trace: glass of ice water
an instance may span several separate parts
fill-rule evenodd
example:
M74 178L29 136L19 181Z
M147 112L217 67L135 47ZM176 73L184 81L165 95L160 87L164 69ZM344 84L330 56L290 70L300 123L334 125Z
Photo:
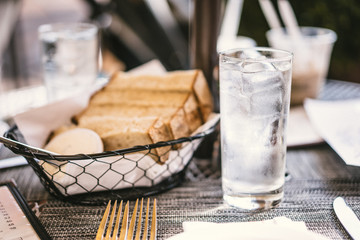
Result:
M98 29L95 25L87 23L56 23L41 25L38 29L42 52L42 61L44 82L47 89L48 99L50 102L68 97L77 94L94 85L98 72L98 56L99 52L98 35Z
M279 204L283 196L283 187L285 179L286 137L286 127L289 110L292 64L292 54L286 51L264 48L249 48L247 49L233 49L219 53L220 81L221 144L222 180L224 199L230 205L250 210L271 208Z

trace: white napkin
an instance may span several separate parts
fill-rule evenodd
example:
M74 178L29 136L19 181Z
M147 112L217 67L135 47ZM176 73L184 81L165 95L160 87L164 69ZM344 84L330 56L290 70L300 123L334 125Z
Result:
M252 222L221 223L201 222L184 222L183 225L184 232L173 236L167 240L199 240L204 239L209 240L213 240L225 239L229 240L236 239L246 240L250 239L255 240L280 240L284 239L301 240L326 240L327 238L321 235L308 230L304 222L297 222L285 217L278 217L271 220Z
M324 141L321 137L316 131L312 125L307 115L303 106L292 106L289 113L287 131L287 146L290 147L302 146L314 144L318 144L324 142Z
M333 101L328 101L307 99L304 104L305 109L311 123L319 134L341 157L348 165L360 166L360 99L343 100Z
M71 122L71 117L80 112L87 106L89 99L91 95L98 87L93 88L95 89L86 90L79 96L70 97L62 100L58 101L36 108L31 109L28 111L18 114L14 118L14 120L25 139L28 144L35 147L42 148L44 145L50 133L54 130L63 125L70 124Z

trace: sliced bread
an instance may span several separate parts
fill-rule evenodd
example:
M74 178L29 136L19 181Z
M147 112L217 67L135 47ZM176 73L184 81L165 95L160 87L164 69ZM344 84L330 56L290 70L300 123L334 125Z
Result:
M168 141L172 139L171 133L168 130L167 126L157 117L150 117L132 118L108 116L94 116L92 117L85 117L80 119L78 125L79 127L91 129L98 134L104 143L105 151L110 151L127 148L139 145L147 145L162 141ZM167 160L171 146L165 146L167 147L156 148L152 150L159 158L160 162L163 162Z
M151 108L158 107L181 107L185 113L186 118L188 127L192 133L195 130L202 124L202 120L196 99L192 92L169 92L161 91L139 90L129 90L119 91L109 90L103 89L92 96L89 103L89 109L93 106L119 105L135 106L139 106Z
M185 112L183 107L166 107L156 106L152 107L144 106L132 106L125 104L111 104L107 105L92 105L87 108L82 112L74 117L74 122L79 122L81 118L96 116L130 117L138 118L145 117L159 117L167 126L171 132L173 139L190 136L189 135L191 132L187 121Z
M177 71L169 72L168 74L159 76L151 75L135 75L119 72L113 75L105 88L111 90L143 90L173 92L192 92L198 101L203 120L206 121L213 108L213 101L211 93L206 80L201 70L188 70L186 71Z

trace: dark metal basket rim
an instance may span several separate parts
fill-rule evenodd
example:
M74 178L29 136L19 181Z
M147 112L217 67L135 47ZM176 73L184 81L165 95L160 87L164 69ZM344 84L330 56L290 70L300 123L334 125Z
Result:
M27 157L35 158L43 160L55 160L59 161L80 160L88 159L93 158L101 158L121 155L131 153L158 148L160 147L171 146L186 142L190 142L194 140L203 138L213 133L215 129L219 122L219 120L214 123L214 125L204 131L188 137L179 138L174 140L158 142L153 144L133 146L133 147L111 151L105 151L100 153L88 154L64 155L57 155L39 148L33 147L24 143L23 143L18 140L19 136L15 131L18 130L17 125L12 126L4 135L5 138L1 138L4 145L17 154Z

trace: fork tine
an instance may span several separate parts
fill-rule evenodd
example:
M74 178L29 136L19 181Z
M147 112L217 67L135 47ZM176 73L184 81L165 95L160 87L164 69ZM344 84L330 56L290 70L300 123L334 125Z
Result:
M120 220L122 209L123 201L121 201L119 206L116 218L115 227L114 225L114 230L112 238L112 240L116 240L117 238L119 228L120 224Z
M156 211L157 211L156 207L157 209L156 202L157 204L156 199L154 199L153 206L152 218L151 227L150 240L154 240L156 239L157 227L157 215Z
M148 226L149 210L150 200L148 197L147 201L147 205L146 212L145 220L144 231L142 240L146 240L147 238L148 230Z
M105 240L109 240L110 238L110 237L112 230L114 218L117 205L117 201L115 201L113 208L111 212L111 214L109 220L106 234L105 239Z
M135 240L140 240L140 236L142 223L142 219L143 205L143 197L141 200L140 210L138 220L139 218L138 222L137 229L135 237Z
M117 199L115 202L112 211L111 208L111 201L109 201L102 219L100 223L98 231L96 236L96 240L111 240L109 239L116 240L116 239L123 240L130 240L134 237L135 226L137 227L135 236L135 240L140 240L140 236L142 231L143 209L143 197L141 200L139 214L138 218L137 216L139 199L137 199L131 216L130 223L128 222L129 218L129 200L127 202L122 215L122 211L123 201L121 201L117 209ZM156 199L154 199L152 213L150 232L150 240L156 240L157 228ZM142 235L142 239L146 240L148 236L149 226L150 198L148 198L147 201L146 213L144 225L144 229ZM118 231L119 233L121 214L122 216L120 234L118 239ZM113 228L114 218L115 222L115 226ZM105 226L107 230L105 234ZM115 217L115 213L116 215L116 220Z
M130 221L130 225L128 231L127 240L132 240L133 235L135 227L135 225L137 214L138 203L138 199L137 199L134 207L132 216ZM141 221L141 219L138 220Z
M123 217L120 231L120 235L119 240L125 240L125 239L127 235L128 222L129 206L129 201L127 201L127 203L125 207Z
M108 217L110 210L111 205L111 201L109 201L104 214L99 226L96 237L96 240L101 240L104 234L106 222L107 222Z

